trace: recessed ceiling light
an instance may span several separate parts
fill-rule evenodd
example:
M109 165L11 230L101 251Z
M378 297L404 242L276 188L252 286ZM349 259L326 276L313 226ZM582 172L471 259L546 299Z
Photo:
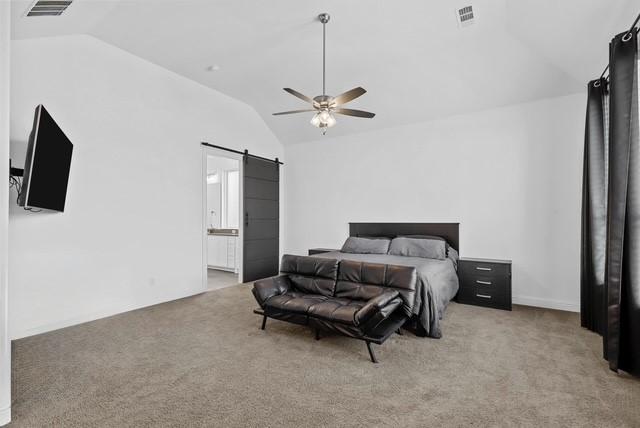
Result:
M206 71L210 72L217 71L218 71L222 68L219 65L215 64L216 65L211 65L207 67L206 66Z

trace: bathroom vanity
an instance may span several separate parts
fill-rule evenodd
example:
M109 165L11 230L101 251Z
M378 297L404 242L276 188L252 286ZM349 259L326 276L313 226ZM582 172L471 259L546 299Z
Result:
M221 270L238 273L239 261L239 241L237 229L208 229L208 252L208 268Z

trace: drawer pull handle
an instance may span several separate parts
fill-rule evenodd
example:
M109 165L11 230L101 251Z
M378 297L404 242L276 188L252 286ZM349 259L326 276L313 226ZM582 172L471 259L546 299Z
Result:
M479 297L487 299L491 299L492 297L488 295L478 294L475 295L478 297Z
M486 285L490 285L493 283L489 281L476 280L476 283Z
M476 270L487 271L492 271L492 269L487 267L476 267Z

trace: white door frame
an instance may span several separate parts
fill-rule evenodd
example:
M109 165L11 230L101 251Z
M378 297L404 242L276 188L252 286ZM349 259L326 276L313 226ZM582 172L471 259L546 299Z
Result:
M9 221L9 187L4 181L0 190L0 241L0 426L7 424L11 421L11 346L9 338L9 285L8 281L9 259L8 229ZM0 1L0 157L2 164L0 168L0 176L5 180L8 175L8 161L10 154L10 122L9 118L10 110L10 51L12 47L10 38L11 16L11 3Z
M202 186L202 224L201 228L202 232L202 287L203 291L208 291L208 276L207 272L208 260L207 205L207 157L212 156L238 160L239 168L239 197L240 201L239 214L239 223L238 236L239 244L238 279L240 283L243 283L243 256L244 246L243 244L244 230L244 168L243 155L203 145L202 146L201 184Z

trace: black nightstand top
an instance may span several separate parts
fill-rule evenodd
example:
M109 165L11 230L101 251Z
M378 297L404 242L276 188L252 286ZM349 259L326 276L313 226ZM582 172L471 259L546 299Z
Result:
M512 264L511 260L492 259L478 258L474 258L462 257L458 259L460 260L458 261L464 261L473 262L486 263L507 264Z
M339 249L321 248L312 248L308 250L308 255L311 255L324 253L336 251L340 251Z

